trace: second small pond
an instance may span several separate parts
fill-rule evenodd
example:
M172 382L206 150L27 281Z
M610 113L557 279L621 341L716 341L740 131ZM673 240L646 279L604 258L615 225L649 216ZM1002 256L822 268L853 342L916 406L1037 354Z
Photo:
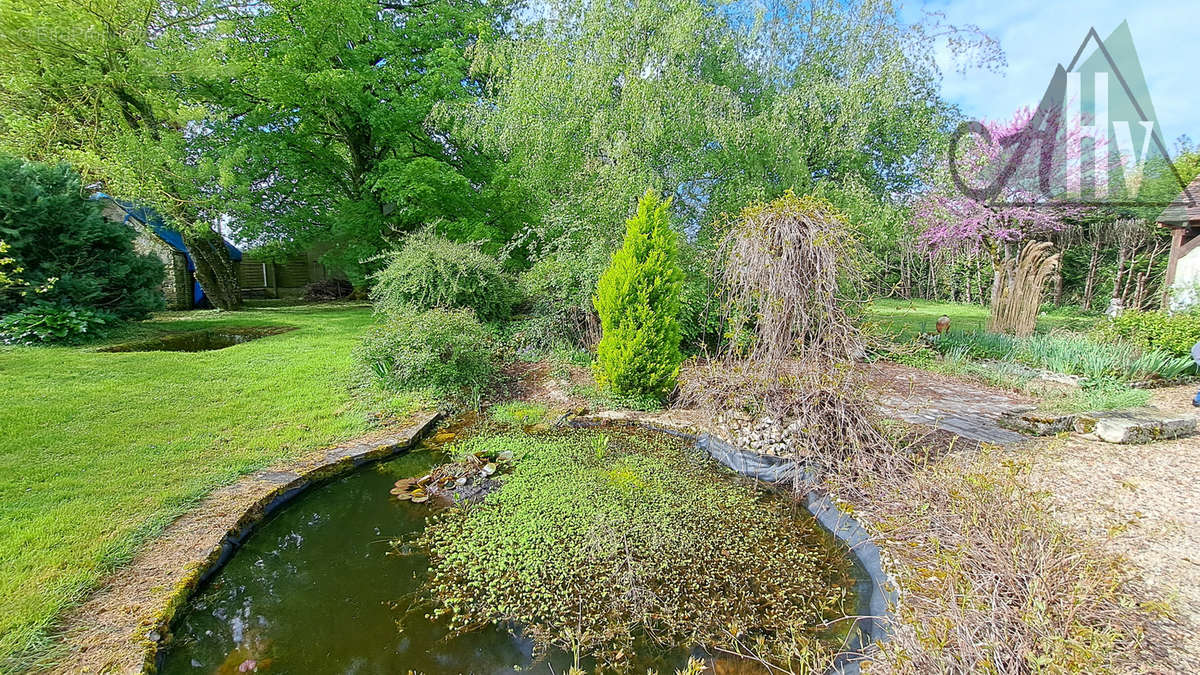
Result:
M136 352L159 351L194 352L219 350L258 339L295 330L295 326L252 326L248 327L234 327L174 333L154 338L119 344L98 350L104 352Z

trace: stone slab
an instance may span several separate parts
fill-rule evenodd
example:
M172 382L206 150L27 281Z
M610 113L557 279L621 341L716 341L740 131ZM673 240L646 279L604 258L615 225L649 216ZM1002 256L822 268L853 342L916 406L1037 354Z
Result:
M1048 436L1073 430L1077 417L1073 414L1057 414L1034 410L1009 410L1001 413L997 423L1003 428L1034 436Z
M1127 410L1095 412L1079 415L1075 423L1075 431L1088 439L1120 444L1138 444L1186 436L1195 433L1197 426L1197 418L1191 415L1167 414L1153 408L1136 408Z

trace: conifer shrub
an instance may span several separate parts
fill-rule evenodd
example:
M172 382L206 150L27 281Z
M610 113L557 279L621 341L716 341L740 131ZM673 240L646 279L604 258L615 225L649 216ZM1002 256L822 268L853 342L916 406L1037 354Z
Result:
M387 266L375 275L375 285L369 294L377 312L384 314L402 312L407 306L422 309L445 308L471 308L481 321L505 320L510 314L515 298L515 292L500 263L471 244L452 241L429 231L413 234L400 250L392 254Z
M593 371L599 385L620 395L666 397L674 388L683 357L680 349L681 333L678 317L680 312L683 275L678 262L677 237L668 224L670 199L662 200L650 190L639 201L636 215L628 220L623 246L615 253L609 266L601 276L593 302L600 318L602 334Z
M0 316L21 312L25 326L39 325L20 340L27 341L44 332L52 341L62 341L64 329L74 337L83 337L86 331L66 327L88 317L85 323L96 326L123 320L141 320L165 305L161 287L164 271L162 263L154 256L137 253L133 243L138 233L129 225L104 218L100 201L86 198L80 175L64 163L56 166L0 155L0 236L4 241L1 266L8 281L0 285Z

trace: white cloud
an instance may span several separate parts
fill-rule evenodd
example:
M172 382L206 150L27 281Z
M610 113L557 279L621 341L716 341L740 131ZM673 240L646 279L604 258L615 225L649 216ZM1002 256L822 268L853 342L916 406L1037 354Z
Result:
M957 73L946 50L938 50L944 73L943 94L972 117L1004 118L1020 107L1036 105L1058 64L1068 65L1090 27L1094 27L1103 39L1127 19L1164 136L1170 146L1181 133L1200 141L1200 106L1194 105L1197 95L1195 35L1200 26L1200 3L1195 0L1154 0L1138 3L1121 0L1090 0L1082 3L1057 0L934 0L905 6L905 15L915 20L923 10L943 12L950 24L975 24L1000 41L1009 62L1001 74L971 70L964 76Z

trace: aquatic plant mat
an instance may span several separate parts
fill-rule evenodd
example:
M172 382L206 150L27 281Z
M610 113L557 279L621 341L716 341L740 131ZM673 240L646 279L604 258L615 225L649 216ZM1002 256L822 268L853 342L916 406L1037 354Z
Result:
M478 503L456 506L435 515L415 543L430 556L431 617L444 618L457 633L490 624L517 626L541 654L558 649L575 654L578 662L624 671L644 669L647 655L697 647L749 656L794 672L819 672L829 665L851 626L856 604L852 566L846 549L816 524L802 506L722 470L689 442L653 432L555 430L538 433L514 431L475 437L449 449L451 456L512 457L498 477L503 486Z
M295 330L296 326L277 326L233 327L176 333L149 339L120 344L98 350L104 352L131 352L164 351L195 352L219 350L254 340Z

